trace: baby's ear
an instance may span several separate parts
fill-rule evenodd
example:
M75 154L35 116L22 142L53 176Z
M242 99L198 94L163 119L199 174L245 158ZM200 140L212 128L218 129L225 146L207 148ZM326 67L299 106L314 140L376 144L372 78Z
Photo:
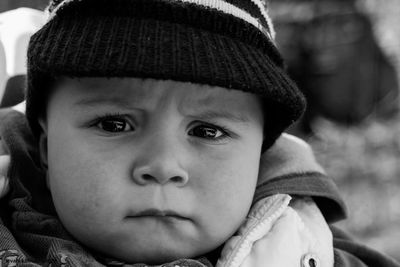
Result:
M48 145L47 141L48 139L47 122L44 118L39 118L38 121L41 129L39 137L39 150L40 160L43 168L47 171L48 167ZM46 182L47 186L49 185L48 176L47 174L46 178Z

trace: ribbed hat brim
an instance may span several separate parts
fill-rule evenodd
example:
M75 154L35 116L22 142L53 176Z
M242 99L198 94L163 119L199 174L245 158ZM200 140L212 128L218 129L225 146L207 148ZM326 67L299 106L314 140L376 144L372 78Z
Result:
M38 107L32 107L30 102L38 104L40 93L34 91L41 87L39 77L43 78L43 74L54 76L89 77L135 77L182 81L234 89L256 94L275 104L279 108L280 124L283 129L299 118L305 107L305 101L303 96L292 81L281 68L274 63L265 51L227 36L175 23L151 19L120 17L101 17L97 19L84 17L72 20L55 18L32 37L28 54L29 58L28 71L29 84L27 110L28 116L33 116Z

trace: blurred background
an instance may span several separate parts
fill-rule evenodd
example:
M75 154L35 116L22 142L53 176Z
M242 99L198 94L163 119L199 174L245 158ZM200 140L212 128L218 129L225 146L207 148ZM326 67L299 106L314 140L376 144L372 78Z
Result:
M400 260L400 116L399 112L400 44L400 0L270 0L270 13L274 20L277 36L277 43L287 63L288 71L308 98L309 108L302 120L288 130L309 142L316 151L317 157L328 173L337 183L348 205L349 219L338 224L363 243ZM16 9L22 7L43 10L48 0L0 0L0 107L11 106L23 100L23 94L25 67L25 52L29 37L46 21L43 13L30 9Z
M277 42L287 62L288 70L308 99L309 107L303 119L289 130L310 143L317 154L317 158L338 185L348 206L349 219L338 224L361 242L400 260L400 125L399 104L400 50L400 0L272 0L270 13L274 19L277 35Z

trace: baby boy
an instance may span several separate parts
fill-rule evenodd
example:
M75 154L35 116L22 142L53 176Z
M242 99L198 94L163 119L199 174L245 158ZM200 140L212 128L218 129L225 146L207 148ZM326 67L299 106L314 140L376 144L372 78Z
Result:
M29 52L29 85L27 115L39 138L41 154L48 171L48 184L58 216L67 230L82 243L101 252L125 261L154 263L156 250L158 264L174 259L203 255L224 243L239 227L249 210L256 186L262 146L268 147L287 125L301 114L305 103L302 96L279 68L281 62L271 40L272 28L260 2L242 1L235 4L222 1L100 1L99 0L54 2L50 9L51 20L32 39Z
M305 107L304 97L284 72L281 58L273 43L274 32L263 2L259 0L222 1L190 0L53 0L48 8L49 22L31 38L28 54L28 80L26 117L33 136L23 135L23 146L12 149L22 139L14 136L19 130L28 128L21 119L11 116L15 124L12 133L2 132L9 145L16 162L10 171L10 177L20 171L19 179L9 179L13 198L9 205L17 211L3 216L4 225L14 229L13 238L29 247L29 254L38 258L57 259L49 264L64 266L95 266L128 263L162 264L182 259L198 258L197 264L185 261L186 266L204 266L220 257L221 249L243 224L255 199L257 183L259 184L260 156L272 145L285 129L301 115ZM298 238L291 236L303 251L289 250L287 258L307 266L333 266L332 239L326 238L329 256L319 255L325 261L321 264L317 256L308 255L305 259L300 256L315 246L313 238L303 232L301 218L295 226L289 226L299 216L285 211L275 225L274 233L286 230L300 233ZM263 250L252 250L253 260L247 261L250 266L275 246L267 245L282 242L286 237L264 240ZM43 244L50 244L46 255L39 255ZM288 201L284 196L270 201ZM67 260L69 253L81 255ZM62 251L60 258L51 257ZM13 249L4 253L17 254Z

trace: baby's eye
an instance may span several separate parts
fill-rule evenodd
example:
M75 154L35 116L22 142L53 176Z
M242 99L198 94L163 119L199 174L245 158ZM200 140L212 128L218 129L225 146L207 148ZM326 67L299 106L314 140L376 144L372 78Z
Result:
M121 118L105 118L97 122L97 127L104 131L112 133L116 133L123 132L133 131L133 128L125 119Z
M210 139L220 139L228 136L228 134L223 130L218 127L213 126L209 125L200 125L193 127L188 133L189 135L201 138Z

